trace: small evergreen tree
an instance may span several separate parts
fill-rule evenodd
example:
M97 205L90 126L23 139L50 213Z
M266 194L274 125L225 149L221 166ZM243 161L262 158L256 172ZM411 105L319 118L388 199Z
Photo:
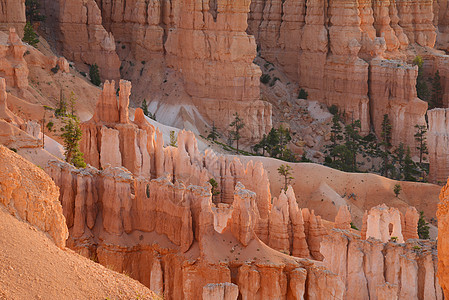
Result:
M26 11L26 18L31 24L36 21L37 22L43 21L45 20L45 16L41 15L40 11L40 2L37 0L27 0L25 1Z
M170 131L170 143L169 145L173 147L177 147L177 139L175 135L175 131Z
M398 196L400 193L402 189L402 188L400 184L395 184L393 191L394 191L396 197L398 197Z
M277 169L279 174L284 177L284 190L287 191L288 186L290 183L294 178L291 173L292 168L288 165L283 164Z
M438 70L437 70L432 81L432 102L431 100L432 107L442 108L443 106L443 92L441 82L441 78Z
M406 152L404 144L401 142L399 146L394 150L393 161L393 165L395 166L394 171L395 169L395 176L392 176L397 180L401 180L404 173L404 161Z
M389 119L388 114L384 114L383 121L381 127L382 130L381 135L381 141L380 145L381 147L380 151L380 155L382 158L382 175L386 177L388 177L388 172L391 168L390 159L391 154L390 150L392 145L391 144L391 135L392 127Z
M252 147L254 152L258 153L260 148L261 150L262 148L262 156L265 156L265 152L266 152L268 148L267 135L265 134L263 134L261 141Z
M38 36L35 32L30 22L27 22L24 28L24 36L22 40L24 42L34 47L36 47L39 42Z
M96 64L94 64L90 66L89 74L90 78L91 83L97 86L100 86L101 82L98 65Z
M425 125L414 125L417 130L417 131L414 136L417 143L418 143L417 150L419 150L420 155L420 159L419 163L421 168L422 168L423 160L423 156L424 154L428 154L427 140L426 136L427 130L427 126Z
M60 94L60 96L58 104L58 108L55 110L55 114L57 117L60 116L65 116L67 113L67 103L63 95L63 91L61 87Z
M411 157L411 152L409 147L407 147L406 156L405 154L403 170L404 180L409 181L416 181L416 180L415 176L417 172L416 170L416 166Z
M301 88L298 94L298 99L303 99L307 100L308 98L308 92L307 92L302 88Z
M418 234L420 239L428 239L430 238L429 233L429 228L428 224L425 220L423 211L420 211L420 216L418 222Z
M215 196L220 194L220 191L218 189L218 185L217 181L213 178L211 178L208 182L210 183L212 187L211 190L212 196Z
M418 66L418 74L416 82L416 87L418 98L419 98L425 101L429 102L429 97L430 95L428 87L424 77L424 71L423 66L424 62L421 56L416 56L412 63L417 66Z
M63 138L65 149L65 153L66 161L72 164L78 168L82 168L86 167L83 157L83 153L79 150L79 143L82 137L82 132L80 128L80 123L79 119L75 114L74 108L76 99L74 96L73 91L71 94L71 99L72 113L67 117L63 119L64 125L61 136Z
M215 142L215 140L217 140L220 136L220 134L219 134L214 122L213 122L212 126L211 131L208 135L207 138L210 139Z
M238 113L236 112L234 115L234 119L232 123L229 125L232 129L230 132L232 140L236 141L237 145L236 149L238 154L239 152L239 141L241 138L241 131L244 127L245 125L242 119L240 118Z
M148 109L148 105L146 101L146 99L144 99L141 105L141 109L142 109L145 116L149 117L150 114Z

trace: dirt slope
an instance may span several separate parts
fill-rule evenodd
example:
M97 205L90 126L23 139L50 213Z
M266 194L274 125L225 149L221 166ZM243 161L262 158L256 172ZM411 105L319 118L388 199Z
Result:
M68 249L64 250L59 249L48 237L27 223L18 220L5 211L4 207L0 205L0 299L158 299L151 291L138 282L125 275L110 270L79 255Z

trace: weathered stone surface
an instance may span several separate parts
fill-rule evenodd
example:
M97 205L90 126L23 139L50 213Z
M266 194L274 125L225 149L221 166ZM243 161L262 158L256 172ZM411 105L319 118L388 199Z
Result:
M441 299L436 296L441 292L441 287L435 281L436 256L435 241L421 241L418 245L415 239L403 244L389 242L385 243L374 239L362 240L357 236L346 231L335 229L326 237L325 236L320 249L324 256L324 266L339 276L346 286L344 295L346 300L354 297L358 299L426 299Z
M449 243L448 234L449 226L449 196L448 183L442 189L439 198L440 198L440 202L438 206L437 216L439 225L438 238L438 280L444 292L445 297L449 297Z
M8 31L12 27L14 27L20 36L23 36L23 30L26 22L25 9L25 0L2 0L0 3L0 11L3 13L0 13L0 31Z
M55 45L65 58L76 63L89 65L98 64L101 78L111 80L119 80L120 76L119 69L120 65L120 61L116 52L116 48L114 36L106 31L102 24L102 18L101 11L94 0L60 0L56 1L50 0L41 0L40 2L46 19L44 23L46 36L51 40L55 39ZM82 69L87 70L87 67L80 66Z
M449 162L446 154L449 150L449 128L448 124L449 120L449 109L436 108L428 111L427 114L429 123L428 132L429 169L429 180L432 182L445 182L449 174Z
M50 236L58 247L65 248L66 240L68 236L68 232L61 205L58 200L58 189L45 172L3 146L0 146L0 161L2 166L0 174L0 187L2 191L0 198L0 203L14 216L33 225Z

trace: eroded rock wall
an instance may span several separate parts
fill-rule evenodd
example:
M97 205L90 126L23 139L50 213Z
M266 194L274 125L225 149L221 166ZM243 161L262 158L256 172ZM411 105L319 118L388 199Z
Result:
M449 149L449 113L448 109L443 109L433 109L428 111L427 113L429 125L428 129L428 133L429 169L429 181L434 182L445 182L449 175L449 162L447 156Z
M324 265L331 271L339 275L345 285L345 299L442 299L442 290L436 277L437 263L436 245L434 241L411 240L403 244L392 242L386 243L373 239L363 240L347 231L335 229L329 235L325 237L321 245L321 251L324 256Z
M25 0L2 0L0 3L0 30L8 32L11 27L15 28L19 35L23 37L23 30L26 22L25 7Z
M439 197L440 201L438 205L438 209L437 214L439 229L438 234L438 279L444 292L445 298L449 297L449 248L448 237L447 233L449 229L449 196L448 183L442 189Z
M42 10L42 14L46 16L45 22L43 24L43 30L47 38L51 41L53 41L56 48L65 58L76 63L81 63L80 68L85 71L87 70L82 64L92 65L97 63L102 79L119 80L120 76L120 61L116 52L116 46L114 36L106 31L102 24L102 19L101 12L94 0L82 1L84 0L40 0Z

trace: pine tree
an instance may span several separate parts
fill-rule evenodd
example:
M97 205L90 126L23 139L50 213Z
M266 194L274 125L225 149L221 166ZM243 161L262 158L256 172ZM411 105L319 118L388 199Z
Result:
M72 164L78 168L82 168L86 167L83 157L83 152L82 154L79 148L79 142L82 137L82 132L80 128L80 123L78 117L74 114L72 114L62 120L66 124L63 128L63 132L61 136L63 138L65 149L65 153L66 161Z
M291 173L292 168L288 165L283 164L277 169L279 174L284 177L284 190L286 191L290 183L294 178Z
M420 216L418 222L418 234L420 239L429 239L429 228L428 224L425 220L423 211L420 211Z
M208 182L210 183L212 187L211 190L212 196L215 196L220 194L220 191L218 189L218 185L217 181L213 178L211 178Z
M220 136L220 134L219 134L214 122L213 122L211 131L207 137L209 139L210 139L215 142L215 140L217 140Z
M424 62L421 56L416 56L414 60L413 59L413 64L418 66L418 74L416 82L416 87L418 98L419 98L425 101L429 102L430 98L429 100L430 95L428 87L425 81L424 75L424 71L423 66Z
M38 0L27 0L25 1L26 11L26 18L31 24L35 21L39 22L43 21L47 18L41 14L39 10L40 8L40 4Z
M101 82L98 65L96 64L94 64L90 66L89 74L90 78L90 79L93 85L100 86Z
M239 153L239 140L241 139L241 135L240 132L244 127L245 125L242 119L240 118L238 113L236 112L234 115L234 119L232 123L229 125L233 130L230 131L231 136L232 140L235 140L237 144L236 151L237 149L237 153Z
M432 109L433 107L442 108L443 106L443 92L441 83L441 79L438 69L433 79L432 84Z
M356 172L358 167L357 162L357 155L362 151L361 146L362 138L360 134L361 124L360 120L355 120L345 127L345 134L346 140L345 144L349 155L350 155L350 161L346 162L348 163L347 169L352 172Z
M177 147L177 139L175 135L175 131L170 131L170 143L169 145L173 147Z
M393 161L393 165L396 167L397 171L395 169L395 173L393 177L397 180L401 180L404 173L404 161L406 153L405 147L403 143L401 142L399 146L394 150Z
M262 156L265 156L265 150L266 152L268 148L267 135L265 134L263 134L261 141L252 147L254 152L258 153L259 149L262 149Z
M144 115L149 117L149 113L150 114L148 109L148 105L146 101L146 99L144 99L141 105L141 109L143 110Z
M388 177L388 172L390 168L391 170L390 159L391 154L390 150L392 145L391 144L391 135L392 127L389 119L388 114L384 114L383 121L381 127L382 130L381 135L381 140L380 147L381 145L380 153L380 157L381 155L383 161L382 164L382 175L386 177Z
M411 157L411 152L409 147L407 147L406 156L405 154L403 169L404 180L409 181L416 181L415 175L416 173L416 167Z
M414 136L415 137L415 141L418 143L417 150L419 150L420 156L420 160L419 162L421 168L422 166L423 160L423 156L424 154L428 154L427 140L426 136L427 130L427 126L425 125L414 125L417 130L417 131Z
M27 43L32 46L36 48L36 47L39 42L38 36L35 32L30 22L27 22L24 28L24 36L22 40L23 42Z

